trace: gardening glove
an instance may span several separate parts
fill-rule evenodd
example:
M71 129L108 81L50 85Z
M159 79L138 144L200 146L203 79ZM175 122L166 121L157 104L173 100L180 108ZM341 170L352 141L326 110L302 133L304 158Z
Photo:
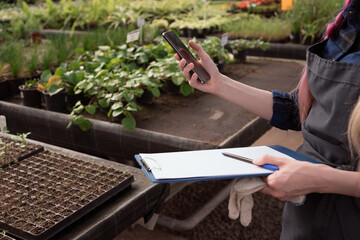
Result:
M266 184L261 178L257 177L253 177L251 178L247 178L237 179L232 187L230 194L229 203L228 202L229 218L236 220L240 215L240 222L245 228L250 224L252 217L252 210L254 203L252 193L256 192L260 190L266 186ZM300 205L304 203L305 196L299 196L289 200L296 205Z

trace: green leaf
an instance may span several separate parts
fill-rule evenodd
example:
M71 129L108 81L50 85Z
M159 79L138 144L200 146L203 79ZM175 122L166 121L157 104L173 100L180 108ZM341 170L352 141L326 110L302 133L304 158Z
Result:
M66 73L64 77L66 82L70 83L70 84L75 86L77 83L76 78L76 74L73 72L68 72L70 73Z
M53 75L59 75L60 76L66 72L66 70L60 67L59 67L55 70L55 74Z
M48 90L49 95L52 96L62 91L63 89L63 88L58 86L54 84L50 86Z
M160 97L160 90L157 88L151 88L150 90L152 94L156 97Z
M80 104L81 105L76 106L75 104L75 109L74 107L73 111L78 114L82 113L83 109L84 111L84 106Z
M127 130L134 130L136 127L136 122L134 118L130 115L129 115L123 119L122 122L123 127Z
M122 114L123 114L124 110L123 112L123 109L118 109L112 112L112 114L113 117L116 117Z
M187 96L194 92L194 88L189 85L188 83L185 83L181 85L180 88L180 92L185 96Z
M108 70L106 69L104 69L100 71L96 74L95 78L97 78L101 76L102 76L108 72Z
M105 99L100 99L98 102L101 107L106 108L109 106L110 101Z
M85 108L88 113L93 115L94 114L96 113L96 106L92 104L91 105L87 105Z
M116 110L123 107L123 103L121 102L117 102L113 104L111 108L112 110Z
M40 80L41 84L45 85L48 81L49 79L52 75L51 71L50 70L46 70L44 71L43 71L40 77Z
M138 111L138 107L136 103L134 102L129 102L126 107L126 110L131 111Z
M184 78L181 77L183 76L179 76L175 74L173 75L172 76L172 81L174 84L179 86L180 85L184 82Z
M75 123L76 124L79 126L82 131L87 131L91 128L91 124L92 125L90 121L86 119L81 115L76 117L73 120Z

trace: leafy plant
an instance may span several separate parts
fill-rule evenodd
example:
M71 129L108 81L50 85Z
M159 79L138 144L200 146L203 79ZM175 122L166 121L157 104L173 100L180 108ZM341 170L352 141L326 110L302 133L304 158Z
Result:
M53 64L55 56L55 50L51 44L52 43L47 43L46 46L45 53L44 51L42 60L43 64L43 70L47 70L50 69L52 64Z
M23 89L37 89L37 85L39 84L38 80L29 80L25 81L23 85Z
M11 42L6 45L3 53L4 61L4 62L9 64L10 68L11 76L16 78L19 74L23 66L24 58L24 48L22 43L16 42Z
M27 67L28 71L31 75L35 73L38 67L39 60L38 51L37 45L35 45L32 53L30 57L30 58L27 63Z
M223 48L221 44L221 39L217 37L207 37L203 42L199 42L199 44L201 44L203 48L215 62L222 60L226 62L230 62L232 60L232 56L230 54L227 49Z
M234 50L241 51L246 49L250 49L259 48L264 51L266 51L270 46L270 44L259 39L254 39L250 40L246 39L234 39L236 40L231 40L229 43L231 49L236 49Z
M321 35L325 25L326 24L331 21L341 8L343 3L342 1L334 0L295 0L293 8L291 10L287 11L284 17L291 25L291 31L295 34L302 34L305 39L309 37L311 42L312 42Z
M64 83L62 81L62 77L59 75L55 73L54 75L48 70L44 70L46 71L43 71L40 77L40 84L37 86L38 90L42 91L46 91L51 96L56 94L64 90L64 86L63 88Z
M269 41L274 41L281 40L285 39L289 37L291 32L291 28L290 24L286 21L280 18L275 17L271 18L266 18L256 15L243 14L239 14L232 17L232 21L226 24L222 25L221 29L225 32L229 32L229 37L238 38L259 39Z

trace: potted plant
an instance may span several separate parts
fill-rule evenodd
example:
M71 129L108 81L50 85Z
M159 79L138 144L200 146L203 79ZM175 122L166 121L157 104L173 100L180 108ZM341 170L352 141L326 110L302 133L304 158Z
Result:
M250 40L246 39L235 39L237 40L232 40L229 42L229 46L234 56L234 58L240 62L245 62L246 60L246 55L247 49L251 49L258 48L264 51L266 51L270 46L270 44L259 39L254 39Z
M38 90L37 87L39 83L38 80L27 80L29 81L25 81L25 83L19 86L20 93L22 97L23 103L26 106L35 107L40 108L42 103L41 100L41 94Z
M62 112L66 112L67 108L66 107L66 92L63 86L62 78L60 75L54 74L54 75L48 70L44 70L40 77L40 84L37 86L38 90L42 92L44 97L46 109L52 111Z

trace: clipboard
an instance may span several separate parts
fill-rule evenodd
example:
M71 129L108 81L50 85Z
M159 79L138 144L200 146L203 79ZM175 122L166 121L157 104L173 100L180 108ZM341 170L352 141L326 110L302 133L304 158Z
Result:
M221 152L230 152L243 155L255 159L265 154L295 159L301 161L305 161L317 164L322 164L322 163L285 147L278 145L271 145L269 146L243 147L239 148L214 149L204 150L162 153L136 154L135 158L144 173L151 182L156 183L190 182L197 181L204 181L263 176L267 176L274 172L274 171L263 168L222 156ZM198 169L203 165L203 169Z

